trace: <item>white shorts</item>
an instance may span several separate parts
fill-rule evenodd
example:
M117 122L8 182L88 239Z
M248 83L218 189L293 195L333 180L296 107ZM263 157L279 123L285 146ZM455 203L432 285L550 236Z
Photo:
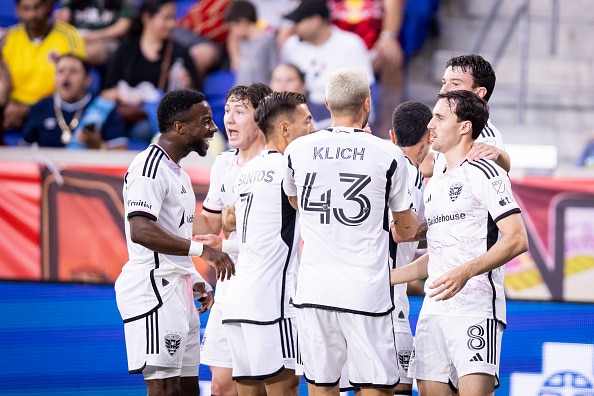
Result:
M304 368L304 376L308 382L317 386L334 386L339 383L343 367L347 364L350 384L356 387L363 385L367 387L390 388L399 383L397 356L391 315L370 316L312 308L296 309L299 335L299 346Z
M233 380L249 379L254 380L260 380L272 377L278 374L284 369L295 370L295 364L297 356L297 330L294 319L286 318L277 323L266 325L247 323L227 323L223 325L226 330L232 355L233 367Z
M411 358L409 369L409 376L416 379L450 383L454 388L458 389L458 378L469 374L482 373L494 376L498 387L499 362L503 330L503 326L493 319L489 319L473 317L461 317L430 315L424 315L419 318L416 329L414 345L414 352Z
M171 372L172 376L179 376L182 372L188 374L188 367L192 368L194 375L198 375L198 367L200 363L200 319L196 309L188 276L187 279L182 279L177 285L170 298L164 301L161 307L146 315L124 323L124 327L129 373L141 373L146 366L154 366L176 370Z
M395 332L395 339L397 350L398 364L400 379L399 384L413 384L413 378L408 376L408 370L410 358L413 350L413 337L411 333ZM350 382L347 365L345 365L341 374L339 383L340 391L344 392L356 389Z
M228 340L227 335L222 323L222 312L219 305L215 302L210 312L203 336L201 348L201 363L210 366L226 368L233 368L231 353Z

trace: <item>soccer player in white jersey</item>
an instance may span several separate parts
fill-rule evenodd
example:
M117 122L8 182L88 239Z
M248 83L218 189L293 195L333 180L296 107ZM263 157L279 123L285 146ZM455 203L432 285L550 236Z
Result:
M389 131L392 142L400 147L403 151L407 160L408 178L408 187L414 211L416 212L421 225L418 233L425 237L426 227L423 194L425 187L424 178L418 167L423 161L429 151L430 146L429 133L427 126L432 117L431 109L423 103L414 101L401 103L395 110L392 119L393 129ZM413 379L407 374L411 353L413 349L413 338L409 318L409 304L406 284L399 284L394 286L394 292L393 296L395 308L393 317L401 380L394 390L394 395L411 395ZM390 254L394 269L410 263L413 259L418 247L418 241L397 243L392 239L390 243Z
M466 157L488 118L488 107L486 102L473 92L461 90L439 94L428 128L431 134L432 148L446 156L446 171L433 175L424 192L425 211L428 227L427 235L428 253L407 266L392 270L392 283L399 283L426 277L425 296L415 334L415 350L409 366L409 375L417 379L420 396L452 395L455 388L460 396L493 395L497 386L502 332L506 325L506 309L503 282L503 264L527 250L527 235L518 205L514 198L508 174L491 160L468 161Z
M254 115L260 100L273 91L266 84L255 83L248 86L235 86L227 94L225 107L224 122L232 149L222 153L217 156L211 169L209 189L194 227L194 234L219 234L222 229L226 237L232 240L237 237L233 229L226 227L225 219L232 216L232 206L235 200L232 190L238 172L262 150L265 144L264 135L255 122ZM222 314L226 304L226 291L230 282L217 282L215 303L211 310L202 341L201 352L202 363L209 366L212 374L211 393L218 396L237 396L237 387L232 378L232 358L226 333L222 326ZM237 263L237 254L231 254L231 258Z
M440 93L456 90L468 90L477 94L488 102L494 90L496 79L495 73L490 63L480 55L476 54L455 56L446 62L446 69L442 78L442 86ZM475 161L483 158L492 160L507 172L511 170L510 158L504 147L502 136L499 130L488 120L485 126L476 140L467 156L469 161ZM444 171L445 161L443 155L431 151L422 165L421 169L425 177L431 177L434 173Z
M201 313L213 305L212 289L196 270L190 256L200 256L215 266L219 280L232 276L234 264L228 256L191 239L195 207L195 199L190 178L179 164L180 160L193 151L205 157L209 140L217 130L210 107L203 94L196 91L182 90L167 93L160 102L157 111L160 134L158 141L136 156L126 173L123 190L126 218L125 229L129 258L115 284L117 305L124 322L129 373L143 373L149 396L198 394L198 368L200 361L200 321L193 298L202 300Z
M414 239L425 239L426 229L426 222L424 218L424 210L423 193L425 186L424 178L418 167L429 151L430 146L429 133L427 126L432 117L431 109L423 103L414 101L401 103L394 111L392 117L392 129L388 131L392 142L401 148L404 153L407 163L408 175L408 189L412 203L412 208L417 214L420 223L418 234ZM411 354L413 350L413 338L409 318L410 307L407 292L407 284L398 284L393 287L393 298L395 309L392 315L400 373L400 382L394 389L394 395L412 395L412 388L413 380L407 373ZM414 257L419 243L418 241L396 243L392 238L389 245L392 268L398 268L410 263ZM348 370L344 370L340 381L341 391L352 390L348 385ZM355 395L359 394L359 390L355 389Z
M297 334L294 309L289 303L294 294L295 271L299 245L299 234L297 224L297 213L282 190L282 182L285 172L284 150L291 141L313 131L311 115L307 107L304 94L290 92L273 92L261 101L256 113L256 119L266 138L266 146L262 152L245 166L238 175L234 187L239 255L237 273L227 292L227 306L223 314L223 323L228 335L233 357L233 377L237 384L239 396L256 394L258 383L264 384L268 395L298 395L299 376L294 375L297 355Z
M395 226L394 233L405 239L413 237L417 229L417 218L412 210L408 193L406 161L402 151L389 142L364 132L362 128L367 122L371 105L369 83L364 72L356 68L343 68L331 74L326 82L326 101L332 117L332 127L294 140L285 151L287 166L283 187L285 192L299 212L299 222L303 243L302 255L298 272L296 292L293 304L296 308L300 350L310 394L338 395L342 368L347 362L351 385L362 387L362 395L390 395L399 378L391 314L394 309L389 279L389 257L388 242L391 237L388 212L392 212Z

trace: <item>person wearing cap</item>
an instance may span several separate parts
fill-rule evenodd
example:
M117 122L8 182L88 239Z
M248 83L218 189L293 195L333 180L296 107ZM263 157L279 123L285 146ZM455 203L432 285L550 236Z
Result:
M378 100L376 104L377 116L371 126L372 132L376 135L385 139L390 139L389 131L392 127L392 111L403 101L404 91L404 69L405 55L399 39L405 13L405 0L326 0L329 7L332 22L341 29L357 34L362 38L371 54L373 69L378 80Z
M375 81L371 57L363 40L356 34L342 30L332 24L330 17L330 9L324 0L304 0L292 11L283 17L294 22L294 34L285 40L281 48L281 61L292 64L305 72L305 84L309 94L308 105L313 116L317 128L324 128L330 126L330 114L325 104L324 95L325 84L329 75L340 68L355 67L364 71L371 85Z

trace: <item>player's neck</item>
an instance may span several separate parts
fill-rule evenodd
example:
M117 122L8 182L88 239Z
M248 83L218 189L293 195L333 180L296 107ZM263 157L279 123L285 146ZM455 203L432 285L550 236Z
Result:
M443 153L446 160L446 170L449 170L455 168L461 164L465 159L472 145L472 141L469 142L463 141L457 145L453 147L448 151Z
M421 149L418 144L414 146L405 147L401 147L406 157L408 157L416 168L419 168L421 161L419 161L419 157Z
M244 165L260 153L264 149L265 145L265 141L263 135L261 139L260 138L249 146L248 148L239 150L237 161L237 165L242 166Z
M363 128L362 122L363 123L362 119L358 117L342 116L333 116L332 118L331 127L333 128L341 126L344 127L349 127L361 129Z

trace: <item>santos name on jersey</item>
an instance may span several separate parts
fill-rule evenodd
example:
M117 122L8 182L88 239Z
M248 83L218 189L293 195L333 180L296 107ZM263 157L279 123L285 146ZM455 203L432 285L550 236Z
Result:
M237 233L240 243L240 250L234 278L227 292L227 305L223 314L223 323L244 322L263 324L270 324L287 317L294 317L293 308L288 304L294 293L294 275L299 244L299 234L296 228L296 214L282 190L282 182L285 171L284 157L278 151L266 149L244 166L237 176L233 190L237 199L235 205Z

